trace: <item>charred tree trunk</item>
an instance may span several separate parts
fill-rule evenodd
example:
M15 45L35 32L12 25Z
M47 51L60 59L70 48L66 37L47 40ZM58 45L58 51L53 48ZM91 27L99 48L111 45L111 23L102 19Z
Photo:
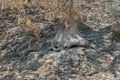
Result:
M78 19L76 19L73 7L73 0L67 0L64 6L65 7L64 11L66 15L59 20L63 20L64 21L60 21L61 26L60 27L60 28L53 41L52 42L51 49L56 50L54 51L59 51L63 49L72 47L73 46L87 46L89 42L84 38L83 37L81 33L80 35L80 32L78 30Z
M87 46L89 42L84 38L83 39L83 35L78 31L78 26L76 21L71 15L71 18L70 16L68 20L69 28L66 29L65 25L61 24L61 25L58 32L55 37L52 43L52 44L51 48L56 51L59 51L63 49L68 48L75 46Z
M59 51L63 49L72 47L73 46L87 46L89 42L84 38L83 38L82 34L79 33L78 29L74 27L69 27L71 28L67 29L63 27L62 26L56 35L52 43L52 44L51 48L56 51Z

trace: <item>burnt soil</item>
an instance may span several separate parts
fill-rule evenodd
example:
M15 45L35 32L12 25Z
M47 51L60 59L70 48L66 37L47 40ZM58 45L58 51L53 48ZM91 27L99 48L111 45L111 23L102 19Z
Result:
M58 52L49 49L51 45L51 42L55 36L59 28L59 24L55 20L53 23L49 23L44 17L47 13L45 13L44 8L41 6L25 7L27 14L31 19L33 23L33 24L37 24L37 26L41 26L40 23L42 23L44 27L42 27L40 33L39 31L40 37L40 41L36 39L33 30L27 30L25 26L24 19L23 17L23 22L21 26L17 26L17 19L16 15L18 14L16 10L12 11L8 8L2 11L4 12L0 15L0 80L120 80L120 43L119 41L114 39L112 34L111 25L112 27L112 22L115 22L120 21L120 2L114 2L116 1L109 2L109 0L99 0L94 3L92 3L87 0L83 0L81 7L80 5L81 14L83 17L84 24L78 26L78 29L81 34L83 34L83 37L89 41L92 47L77 46L73 46L69 48L64 49ZM112 3L112 10L111 12L111 8L110 3Z

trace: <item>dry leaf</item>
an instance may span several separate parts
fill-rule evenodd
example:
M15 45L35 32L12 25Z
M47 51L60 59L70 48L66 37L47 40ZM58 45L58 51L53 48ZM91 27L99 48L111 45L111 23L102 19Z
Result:
M22 21L20 17L18 15L18 21L17 19L18 26L21 26L21 21Z
M31 27L31 21L28 17L26 21L26 26L29 31Z

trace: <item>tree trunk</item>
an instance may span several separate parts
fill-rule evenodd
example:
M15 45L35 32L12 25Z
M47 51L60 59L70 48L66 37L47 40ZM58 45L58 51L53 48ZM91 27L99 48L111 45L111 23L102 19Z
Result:
M59 51L63 49L72 47L73 46L87 46L89 42L84 38L83 38L82 34L80 34L78 30L78 26L79 16L80 18L79 14L77 15L76 15L73 5L73 0L66 0L65 4L61 6L64 8L61 8L62 13L65 13L61 19L59 17L60 21L60 25L61 24L60 28L53 41L52 42L51 49L56 50L54 51ZM77 17L78 19L75 18Z
M67 21L67 22L69 26L69 27L70 28L66 29L64 24L61 24L61 25L58 32L52 42L52 46L51 47L54 51L58 51L62 50L66 48L69 48L75 46L87 46L89 42L84 38L83 39L83 35L78 31L78 25L76 19L75 20L74 16L71 15L71 17L70 15Z

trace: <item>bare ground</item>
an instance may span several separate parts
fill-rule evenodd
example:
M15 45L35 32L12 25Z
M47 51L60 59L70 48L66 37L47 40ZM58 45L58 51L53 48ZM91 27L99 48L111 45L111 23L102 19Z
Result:
M35 11L34 7L25 9L27 10L29 17L30 15L32 20L38 27L40 23L42 23L44 27L41 31L40 34L41 41L37 41L37 40L34 35L32 29L31 31L27 31L25 27L24 23L19 27L15 24L17 24L15 15L18 13L12 12L11 13L9 9L6 9L4 14L0 15L0 80L120 80L120 42L115 40L114 39L112 44L112 34L111 27L113 22L115 22L120 21L120 2L117 2L113 1L112 4L113 8L111 9L110 3L109 0L99 0L94 3L89 2L88 0L84 0L83 2L82 0L82 5L80 6L81 12L82 15L84 20L84 24L83 24L78 27L79 31L83 34L85 39L89 40L92 47L74 46L70 48L62 50L63 51L57 52L50 50L49 52L49 48L51 44L50 41L52 40L56 33L59 26L56 21L55 22L51 24L46 21L43 16L44 9L38 5L39 9L40 10L36 11Z

